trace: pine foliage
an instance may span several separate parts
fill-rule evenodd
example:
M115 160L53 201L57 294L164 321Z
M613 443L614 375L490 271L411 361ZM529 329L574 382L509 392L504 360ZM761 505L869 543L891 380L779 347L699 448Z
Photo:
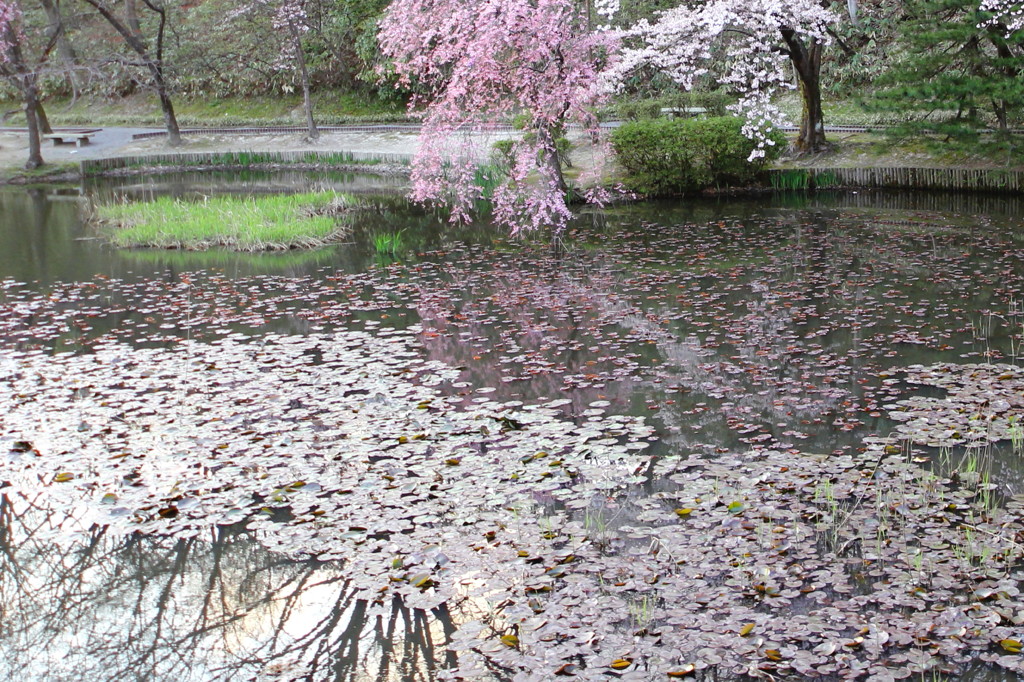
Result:
M900 127L903 132L931 131L947 137L964 139L975 138L981 130L993 128L1003 130L1019 121L1024 109L1024 83L1021 79L1024 62L1024 34L1008 34L989 22L990 15L979 10L979 3L959 0L918 0L906 5L907 14L901 33L902 53L878 83L881 87L867 104L873 109L906 113L908 121Z

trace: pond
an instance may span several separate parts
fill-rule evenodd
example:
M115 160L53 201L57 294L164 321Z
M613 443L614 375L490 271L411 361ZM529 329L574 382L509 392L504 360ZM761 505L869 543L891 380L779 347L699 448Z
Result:
M559 240L510 240L485 225L451 228L438 214L404 205L390 179L324 174L191 175L100 182L80 189L0 190L0 401L0 644L3 679L273 680L594 679L736 678L1017 679L1024 629L1021 572L1024 416L1024 250L1020 199L848 193L624 205L584 213ZM311 189L357 191L366 203L350 242L314 252L257 253L113 250L84 223L89 201ZM401 254L374 251L375 235L401 233Z

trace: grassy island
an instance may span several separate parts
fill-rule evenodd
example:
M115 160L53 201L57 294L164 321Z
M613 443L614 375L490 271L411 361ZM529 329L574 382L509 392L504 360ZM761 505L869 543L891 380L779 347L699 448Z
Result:
M104 235L117 246L199 250L222 247L248 252L318 247L342 239L350 229L345 217L355 208L355 201L349 196L328 192L264 196L213 196L194 201L165 197L148 202L103 204L96 207L96 215Z

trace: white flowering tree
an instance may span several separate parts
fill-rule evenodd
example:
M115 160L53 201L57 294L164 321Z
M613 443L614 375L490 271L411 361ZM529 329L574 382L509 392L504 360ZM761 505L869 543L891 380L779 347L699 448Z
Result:
M686 89L692 88L697 78L707 73L713 60L725 61L725 72L720 81L739 93L739 101L732 108L747 119L745 133L759 143L755 155L763 154L764 146L771 143L767 131L783 118L771 100L780 89L793 87L791 75L795 72L803 107L801 123L795 147L800 152L815 152L826 146L821 99L820 72L823 48L831 42L828 28L840 19L828 0L711 0L701 3L685 3L663 12L653 21L643 20L624 32L624 38L631 46L610 75L615 80L621 80L633 71L646 67L658 68ZM850 12L856 12L856 2L850 0Z
M303 94L304 112L308 139L315 140L320 136L313 114L310 79L303 43L303 38L310 29L305 0L252 0L241 4L228 18L259 17L269 18L271 25L279 39L278 44L274 48L278 54L274 65L279 69L294 68L300 82Z

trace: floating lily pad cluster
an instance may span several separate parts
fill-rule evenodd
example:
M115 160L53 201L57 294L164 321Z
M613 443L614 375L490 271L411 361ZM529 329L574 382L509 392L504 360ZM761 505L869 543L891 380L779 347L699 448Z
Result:
M483 388L465 405L436 388L456 373L449 366L423 358L411 329L188 342L165 349L135 349L116 343L99 344L90 355L8 352L0 365L0 400L11 408L0 418L4 452L0 475L12 490L34 498L34 504L72 511L77 523L108 523L113 530L190 537L216 524L246 524L269 547L296 557L311 556L343 565L362 596L375 604L396 593L412 606L447 605L461 616L451 647L459 654L458 677L498 667L538 681L560 674L595 680L611 670L628 678L649 679L716 668L758 675L837 675L900 679L954 667L975 655L1024 673L1014 643L1024 638L1021 504L990 505L984 488L962 488L928 473L880 443L856 458L766 450L715 458L646 456L652 430L636 418L608 416L599 402L580 424L561 416L559 400L540 405L496 401Z
M515 647L479 643L482 625L464 626L454 645L458 651L480 653L479 670L491 660L509 668L538 671L530 679L543 679L566 669L587 679L600 679L599 667L633 673L628 679L660 679L714 668L757 677L781 676L904 679L954 671L975 652L984 660L1024 673L1018 653L1024 618L1020 593L1021 507L1016 502L1007 510L984 509L976 502L977 490L959 490L878 446L857 459L765 450L715 459L660 460L653 473L676 483L679 488L632 500L633 520L608 537L586 532L586 521L568 518L561 524L555 551L532 550L527 556L543 557L531 582L517 594L514 588L491 597L492 604L504 606L504 625L518 633ZM547 577L568 564L571 574Z
M214 344L188 343L169 349L133 349L117 344L97 348L95 354L49 356L37 351L6 354L0 367L0 400L10 408L0 421L5 453L1 472L8 485L30 497L44 490L55 509L76 510L77 522L105 524L122 531L195 536L204 528L241 522L266 531L266 542L286 553L346 562L367 591L390 586L418 603L438 604L450 596L450 574L464 554L481 551L464 543L511 521L511 508L539 497L565 503L603 496L639 478L629 475L652 430L635 417L603 417L600 407L582 424L560 418L559 404L533 406L492 401L483 388L469 407L458 410L433 387L456 372L423 358L410 347L410 334L383 329L378 336L357 332L291 337L266 336L250 344L233 337ZM289 518L284 526L276 511Z
M860 434L886 435L893 429L882 406L902 397L900 386L877 381L876 374L888 366L941 361L999 361L1019 349L1024 283L1016 245L1009 237L928 223L927 216L894 227L870 211L764 211L744 217L708 220L712 212L691 214L689 224L638 221L639 208L627 208L607 218L614 227L576 227L566 237L580 247L568 254L531 244L444 245L445 250L409 256L409 261L359 274L324 270L306 277L266 276L231 278L214 271L189 273L180 277L107 279L57 284L45 291L12 280L0 283L0 336L6 344L84 349L109 340L161 345L189 338L212 340L234 332L285 334L419 324L430 357L464 369L461 379L471 386L494 386L497 399L542 402L564 394L574 401L568 411L580 412L592 401L609 399L612 411L648 411L671 432L674 445L705 453L751 446L854 451Z
M946 392L942 397L914 396L886 405L890 418L899 422L895 434L914 443L933 447L964 446L974 448L987 446L1001 440L1024 440L1024 370L1017 366L1006 364L964 364L941 363L927 366L915 365L890 373L910 384L938 388Z

